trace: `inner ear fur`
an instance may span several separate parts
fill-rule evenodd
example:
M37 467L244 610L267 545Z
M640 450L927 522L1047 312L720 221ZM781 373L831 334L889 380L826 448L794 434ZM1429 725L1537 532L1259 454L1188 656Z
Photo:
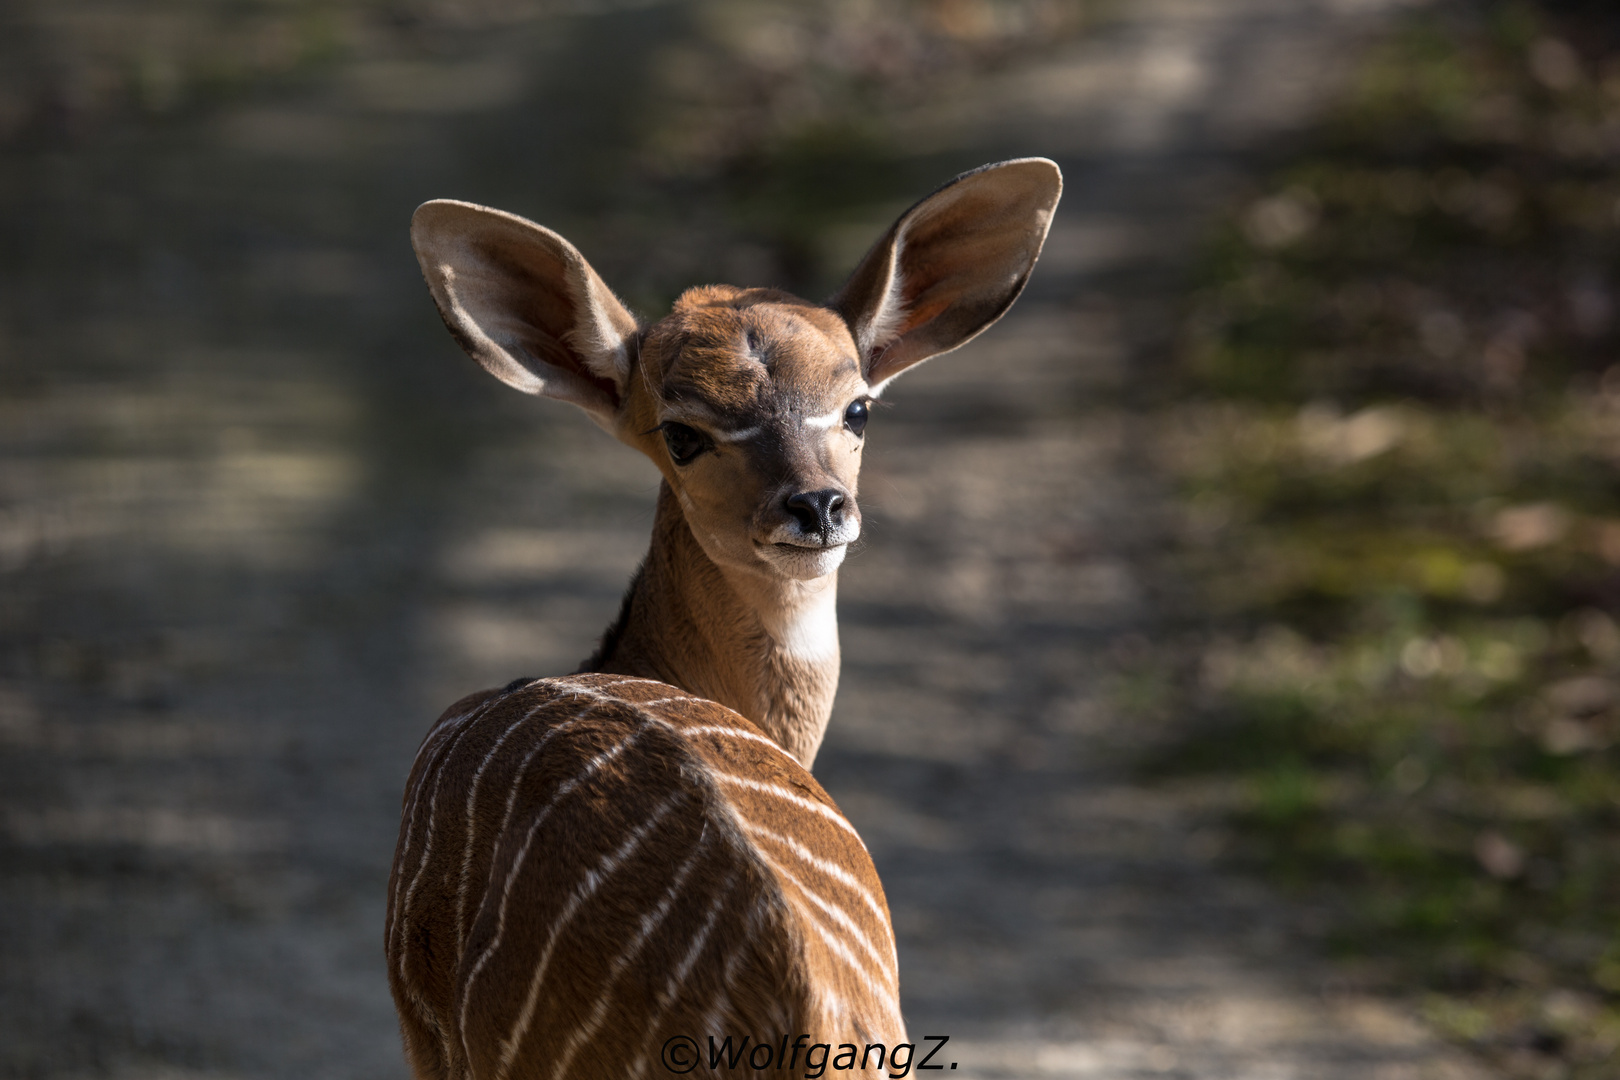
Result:
M830 305L846 319L860 351L864 377L876 391L907 367L965 344L1001 317L1023 290L1044 243L1063 186L1057 164L1045 158L1025 158L987 165L960 175L906 211L866 255Z
M448 328L465 350L489 372L515 389L575 403L608 428L624 395L637 323L578 251L559 234L513 214L456 200L435 200L422 204L413 216L410 236L428 287Z

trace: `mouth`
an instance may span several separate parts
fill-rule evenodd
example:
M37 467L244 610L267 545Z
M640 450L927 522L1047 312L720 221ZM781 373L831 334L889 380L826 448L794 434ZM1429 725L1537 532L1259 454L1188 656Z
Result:
M836 569L843 561L849 545L844 542L810 545L787 542L768 542L755 540L755 549L762 561L779 573L789 577L806 580L820 577Z
M834 548L846 546L842 543L798 544L787 542L778 542L767 545L755 542L761 546L768 546L791 553L816 553L826 551Z

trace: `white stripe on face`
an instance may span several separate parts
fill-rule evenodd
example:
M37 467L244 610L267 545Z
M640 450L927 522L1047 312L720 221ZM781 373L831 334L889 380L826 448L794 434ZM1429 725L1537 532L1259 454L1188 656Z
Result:
M763 425L756 425L746 428L726 430L714 429L709 433L717 442L733 443L747 441L759 435L764 429Z
M738 428L722 428L715 425L709 416L691 416L680 414L664 416L664 422L685 424L704 431L717 442L726 443L744 442L759 436L765 429L765 424L759 424ZM817 416L805 416L800 423L806 427L819 430L829 430L842 422L848 406L841 406L825 414Z
M846 411L846 407L841 407L821 416L807 417L802 421L805 426L824 430L829 429L842 421Z

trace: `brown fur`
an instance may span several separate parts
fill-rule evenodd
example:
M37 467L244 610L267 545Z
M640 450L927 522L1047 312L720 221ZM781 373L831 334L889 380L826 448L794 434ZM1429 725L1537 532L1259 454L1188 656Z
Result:
M704 520L740 524L758 534L781 521L783 492L836 486L848 493L850 514L859 520L855 502L862 441L833 431L821 446L794 436L794 420L839 409L864 389L848 330L835 313L777 291L712 286L683 293L670 316L648 330L639 353L640 378L625 404L620 429L661 466L666 478L660 490L648 559L615 651L601 660L602 670L661 679L723 704L750 718L807 766L814 760L836 692L839 665L836 653L817 663L804 663L782 649L760 617L760 609L785 610L803 602L804 582L728 572L695 537L683 501ZM764 426L764 437L746 450L721 446L683 469L671 464L656 430L659 406L670 402L722 429ZM765 365L751 357L747 343L750 334L768 354Z
M452 334L490 373L520 389L573 402L663 472L649 555L588 673L463 698L429 732L410 775L390 890L385 949L410 1063L419 1080L602 1079L657 1073L664 1038L810 1036L814 1042L895 1045L905 1039L886 901L865 847L809 771L825 730L840 672L835 616L836 568L861 527L856 488L863 441L847 411L911 364L959 345L992 324L1019 294L1041 247L1062 184L1053 163L1027 158L966 173L902 215L827 307L772 290L714 286L688 290L665 318L642 331L569 242L530 221L470 204L436 200L418 209L411 232L427 282ZM689 428L705 441L701 453L677 463L664 443L671 424ZM834 494L813 519L794 500Z
M830 1043L903 1042L886 905L872 862L854 834L782 797L736 786L731 775L769 784L838 812L818 783L784 753L745 737L759 730L728 710L660 683L609 675L582 675L472 696L451 707L424 743L407 786L405 821L391 879L387 930L391 979L413 1068L419 1077L542 1077L573 1046L575 1076L632 1076L638 1061L653 1075L659 1050L669 1036L807 1034ZM821 900L842 910L869 944L847 946L859 964L831 952L817 926L851 934L775 867L806 880L812 873L795 853L747 831L750 825L789 837L846 870L881 908L882 918L844 882L817 880ZM630 831L672 799L658 825L561 926L569 899ZM674 869L694 860L667 910L626 967L604 978L644 929L642 919L666 898ZM542 993L503 1074L500 1063L554 929ZM585 763L634 736L634 747L587 776ZM673 1001L661 995L684 961L690 965ZM741 732L743 739L694 732L706 726ZM829 993L849 1006L842 1014L825 1007ZM558 788L586 777L559 799ZM697 941L711 916L718 926Z
M601 657L596 670L656 678L729 707L749 718L806 766L813 761L830 714L840 672L837 655L822 663L802 663L779 647L728 581L702 553L667 485L660 488L650 550L614 651Z

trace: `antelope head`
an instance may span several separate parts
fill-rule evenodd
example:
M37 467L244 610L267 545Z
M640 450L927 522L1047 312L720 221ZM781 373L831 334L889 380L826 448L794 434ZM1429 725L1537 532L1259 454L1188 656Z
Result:
M772 289L714 286L690 289L659 322L640 326L576 249L558 234L515 215L463 202L440 200L423 204L413 218L412 239L434 298L451 332L485 369L515 389L572 402L617 438L646 454L659 469L704 554L725 572L782 581L812 581L835 572L861 528L857 483L869 405L898 374L927 358L957 348L995 322L1019 295L1041 250L1062 186L1054 163L1034 157L987 166L960 176L905 212L867 254L844 287L825 305Z

